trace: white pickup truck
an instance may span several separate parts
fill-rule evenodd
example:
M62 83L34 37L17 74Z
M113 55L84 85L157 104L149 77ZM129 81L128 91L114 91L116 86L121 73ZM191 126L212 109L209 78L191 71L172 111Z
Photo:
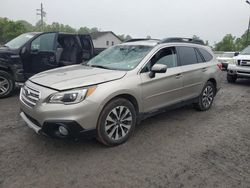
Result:
M247 47L241 52L236 56L233 58L235 62L234 64L229 64L228 66L227 75L227 79L229 83L233 83L234 82L239 78L250 78L250 45Z

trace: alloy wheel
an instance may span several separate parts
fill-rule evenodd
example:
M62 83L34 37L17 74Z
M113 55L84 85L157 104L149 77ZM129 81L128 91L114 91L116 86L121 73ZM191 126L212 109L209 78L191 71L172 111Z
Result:
M0 77L0 95L5 95L3 94L7 93L10 88L10 84L8 80L5 78L1 76Z
M105 131L108 137L111 139L116 141L121 139L125 137L129 132L131 128L133 119L131 111L127 107L123 106L118 106L114 108L113 108L108 115L105 122Z
M203 104L205 108L209 108L212 103L214 95L214 92L212 87L208 85L204 90L203 93L202 100L202 104Z

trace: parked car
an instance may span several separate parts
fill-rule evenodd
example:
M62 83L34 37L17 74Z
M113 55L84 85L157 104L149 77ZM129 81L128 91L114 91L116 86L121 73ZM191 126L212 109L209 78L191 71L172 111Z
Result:
M40 73L30 78L25 84L21 90L20 96L21 106L21 116L28 126L38 133L56 137L67 138L80 136L92 133L96 134L98 140L102 143L109 146L114 146L125 142L131 135L135 129L135 125L145 118L168 108L176 107L184 104L193 103L196 109L203 111L208 110L212 105L215 96L220 87L221 64L219 64L210 48L192 39L178 39L174 38L160 41L154 40L127 42L110 48L93 58L85 65L78 65L56 69Z
M221 63L222 63L222 68L226 70L227 70L229 64L234 64L234 59L233 59L235 52L225 52L222 54L218 57L217 56L217 60Z
M23 34L12 40L0 48L0 98L7 97L11 95L15 87L15 83L19 84L25 82L29 78L35 74L43 71L68 65L77 64L81 63L85 60L88 60L93 57L94 53L94 49L91 37L88 35L74 34L70 34L54 32L34 32Z
M250 44L249 46L245 48L242 52L236 53L236 55L234 58L235 63L228 66L227 79L229 83L233 83L236 82L237 79L242 78L250 78Z

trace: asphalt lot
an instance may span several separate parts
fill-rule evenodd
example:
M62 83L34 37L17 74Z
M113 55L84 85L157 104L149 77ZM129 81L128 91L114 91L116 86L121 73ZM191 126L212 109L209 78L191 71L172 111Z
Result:
M22 187L146 187L250 187L250 80L243 80L235 84L226 84L225 73L222 78L223 82L223 87L216 97L213 108L206 112L198 112L189 106L161 114L143 121L136 129L134 136L126 143L120 146L112 148L104 147L94 139L75 141L56 140L37 135L24 124L19 116L18 92L11 98L0 100L0 187L6 188L11 187L15 188Z

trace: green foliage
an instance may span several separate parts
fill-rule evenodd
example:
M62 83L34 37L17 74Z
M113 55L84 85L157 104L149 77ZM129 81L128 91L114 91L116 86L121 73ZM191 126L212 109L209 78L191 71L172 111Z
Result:
M11 21L6 18L0 18L0 44L6 43L6 42L23 33L27 32L27 30L23 24L18 22Z
M232 34L227 34L221 41L215 44L215 50L218 51L240 51L246 47L246 46L250 45L250 35L249 33L248 43L247 40L247 31L239 38L235 38L237 37L230 35Z
M68 25L61 24L57 22L54 22L51 24L42 23L40 19L34 26L28 22L24 20L14 21L12 21L6 18L1 18L0 16L0 44L3 44L23 33L28 32L38 31L51 32L57 32L74 33L87 34L95 32L97 32L100 30L96 27L91 28L85 27L80 27L78 30ZM131 39L132 37L128 35L121 35L121 37L124 41L127 40Z
M98 28L94 27L95 28L82 27L80 29L79 27L78 33L81 34L87 34L95 32L98 32L99 31Z

